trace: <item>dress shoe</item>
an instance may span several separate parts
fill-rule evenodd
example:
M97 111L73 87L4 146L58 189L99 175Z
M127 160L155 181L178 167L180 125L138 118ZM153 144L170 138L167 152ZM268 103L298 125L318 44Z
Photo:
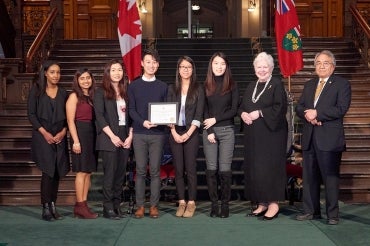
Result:
M149 216L152 218L158 218L159 216L159 212L157 207L155 206L151 206L150 209Z
M113 209L107 209L109 210L104 209L103 212L103 217L108 218L106 219L118 220L121 218L115 213Z
M265 214L267 210L266 208L264 211L257 213L252 212L248 214L247 213L247 217L260 217L264 215L265 215Z
M228 218L229 216L229 204L221 204L221 210L220 217L223 218Z
M268 220L269 221L274 219L278 217L278 211L276 214L271 217L265 216L264 214L263 219L264 220Z
M56 209L56 207L55 202L50 202L49 204L49 208L52 215L55 220L62 220L63 218L64 217L60 215Z
M218 203L212 203L211 208L210 217L214 218L219 216L219 208Z
M183 215L184 218L188 218L193 217L194 214L196 209L195 203L188 203L185 211Z
M140 206L142 207L138 207L135 213L135 218L139 219L144 217L145 211L145 210L144 206Z
M333 219L328 219L327 222L328 225L337 225L339 222L340 221L336 218L331 218Z
M53 215L52 215L50 210L49 205L48 203L44 203L43 206L42 215L42 219L46 221L53 221L54 219Z
M182 217L184 215L186 208L186 203L179 203L179 205L176 212L176 216L178 217Z
M308 214L304 214L298 215L296 216L296 220L301 221L310 220L317 219L321 219L321 215L319 214L312 214L306 213Z
M126 216L126 214L120 209L122 208L115 208L114 211L118 216L118 217L123 218L127 217Z

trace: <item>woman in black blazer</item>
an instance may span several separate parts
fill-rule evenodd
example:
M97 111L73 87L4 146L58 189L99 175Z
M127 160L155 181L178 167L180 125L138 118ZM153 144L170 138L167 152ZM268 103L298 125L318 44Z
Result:
M32 88L29 94L28 101L28 118L32 125L32 139L31 148L33 161L35 161L37 166L42 172L40 192L41 194L41 202L43 206L42 219L48 221L56 219L62 219L62 216L56 211L55 204L59 187L59 180L68 173L69 169L68 152L66 141L67 124L65 106L67 95L66 90L58 86L60 78L60 67L58 63L54 61L46 61L42 66L39 73L39 80Z
M196 73L194 61L189 56L184 56L179 58L177 65L176 75L176 79L175 83L169 86L167 102L178 102L179 106L179 115L178 124L170 126L171 130L170 141L170 145L173 156L173 162L175 169L175 181L179 199L179 205L176 214L177 217L192 217L196 208L195 204L197 183L196 161L199 145L199 129L202 119L204 104L204 93L202 87L197 84L196 77ZM186 173L188 189L188 204L185 200L185 173Z
M129 150L132 142L132 134L131 121L128 112L128 100L127 89L128 81L123 64L117 60L112 60L105 65L102 84L102 88L97 89L94 96L94 103L96 119L97 136L96 149L99 150L102 159L104 172L103 183L103 217L110 219L119 219L124 217L120 208L122 188L124 181L129 154Z

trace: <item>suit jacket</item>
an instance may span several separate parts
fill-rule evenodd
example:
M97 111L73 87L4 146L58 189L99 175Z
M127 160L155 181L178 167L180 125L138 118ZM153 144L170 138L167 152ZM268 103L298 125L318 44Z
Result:
M306 82L301 96L295 110L298 116L303 119L304 123L302 137L302 149L306 150L309 148L311 141L315 141L319 149L323 151L345 151L345 139L343 123L343 119L350 106L351 98L351 87L349 81L339 76L332 74L328 79L323 89L315 107L314 106L314 95L319 78L317 77ZM304 114L305 109L317 109L317 120L322 122L322 126L315 126L305 120Z
M112 131L116 135L118 135L119 129L119 119L117 111L117 107L116 100L110 100L104 97L104 90L101 88L97 88L94 97L94 106L96 121L97 136L96 147L97 150L114 151L116 150L116 148L106 133L102 129L108 125ZM131 125L131 119L128 113L128 105L126 105L126 130L128 135ZM125 139L120 139L123 141ZM128 102L125 103L128 104Z
M198 86L198 96L195 102L189 102L188 96L186 99L185 104L185 117L186 129L189 129L193 120L197 120L202 124L203 111L204 107L204 103L205 97L203 88L200 86ZM170 84L168 89L167 100L169 102L178 102L179 106L178 109L180 112L181 106L180 108L181 102L181 95L176 95L175 88L174 84Z

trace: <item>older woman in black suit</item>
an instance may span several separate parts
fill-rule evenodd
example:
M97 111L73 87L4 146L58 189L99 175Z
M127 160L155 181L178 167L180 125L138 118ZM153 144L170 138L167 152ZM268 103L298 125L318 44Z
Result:
M97 135L96 149L99 150L103 163L104 172L103 183L103 217L110 219L119 219L124 217L120 207L122 190L122 186L124 182L126 167L129 156L129 151L132 141L132 134L131 121L127 110L128 106L128 101L127 88L128 82L122 62L117 60L112 60L105 65L102 84L102 88L97 89L94 96L94 103L96 119Z
M173 156L173 161L175 168L175 179L179 200L179 205L176 214L177 217L192 217L196 208L195 204L197 183L196 161L199 145L199 130L203 113L204 103L204 93L202 87L197 84L196 77L196 73L194 61L189 56L184 56L179 58L177 63L176 78L175 84L169 85L167 101L179 103L179 118L177 126L171 126L170 145ZM185 171L186 173L188 188L188 203L185 202L185 179L184 181Z

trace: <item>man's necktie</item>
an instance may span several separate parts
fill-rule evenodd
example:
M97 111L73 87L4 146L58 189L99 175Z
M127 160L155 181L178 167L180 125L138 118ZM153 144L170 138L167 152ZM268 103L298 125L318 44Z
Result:
M315 96L314 100L316 101L322 90L325 83L325 80L320 80L320 81L317 87L315 92Z

